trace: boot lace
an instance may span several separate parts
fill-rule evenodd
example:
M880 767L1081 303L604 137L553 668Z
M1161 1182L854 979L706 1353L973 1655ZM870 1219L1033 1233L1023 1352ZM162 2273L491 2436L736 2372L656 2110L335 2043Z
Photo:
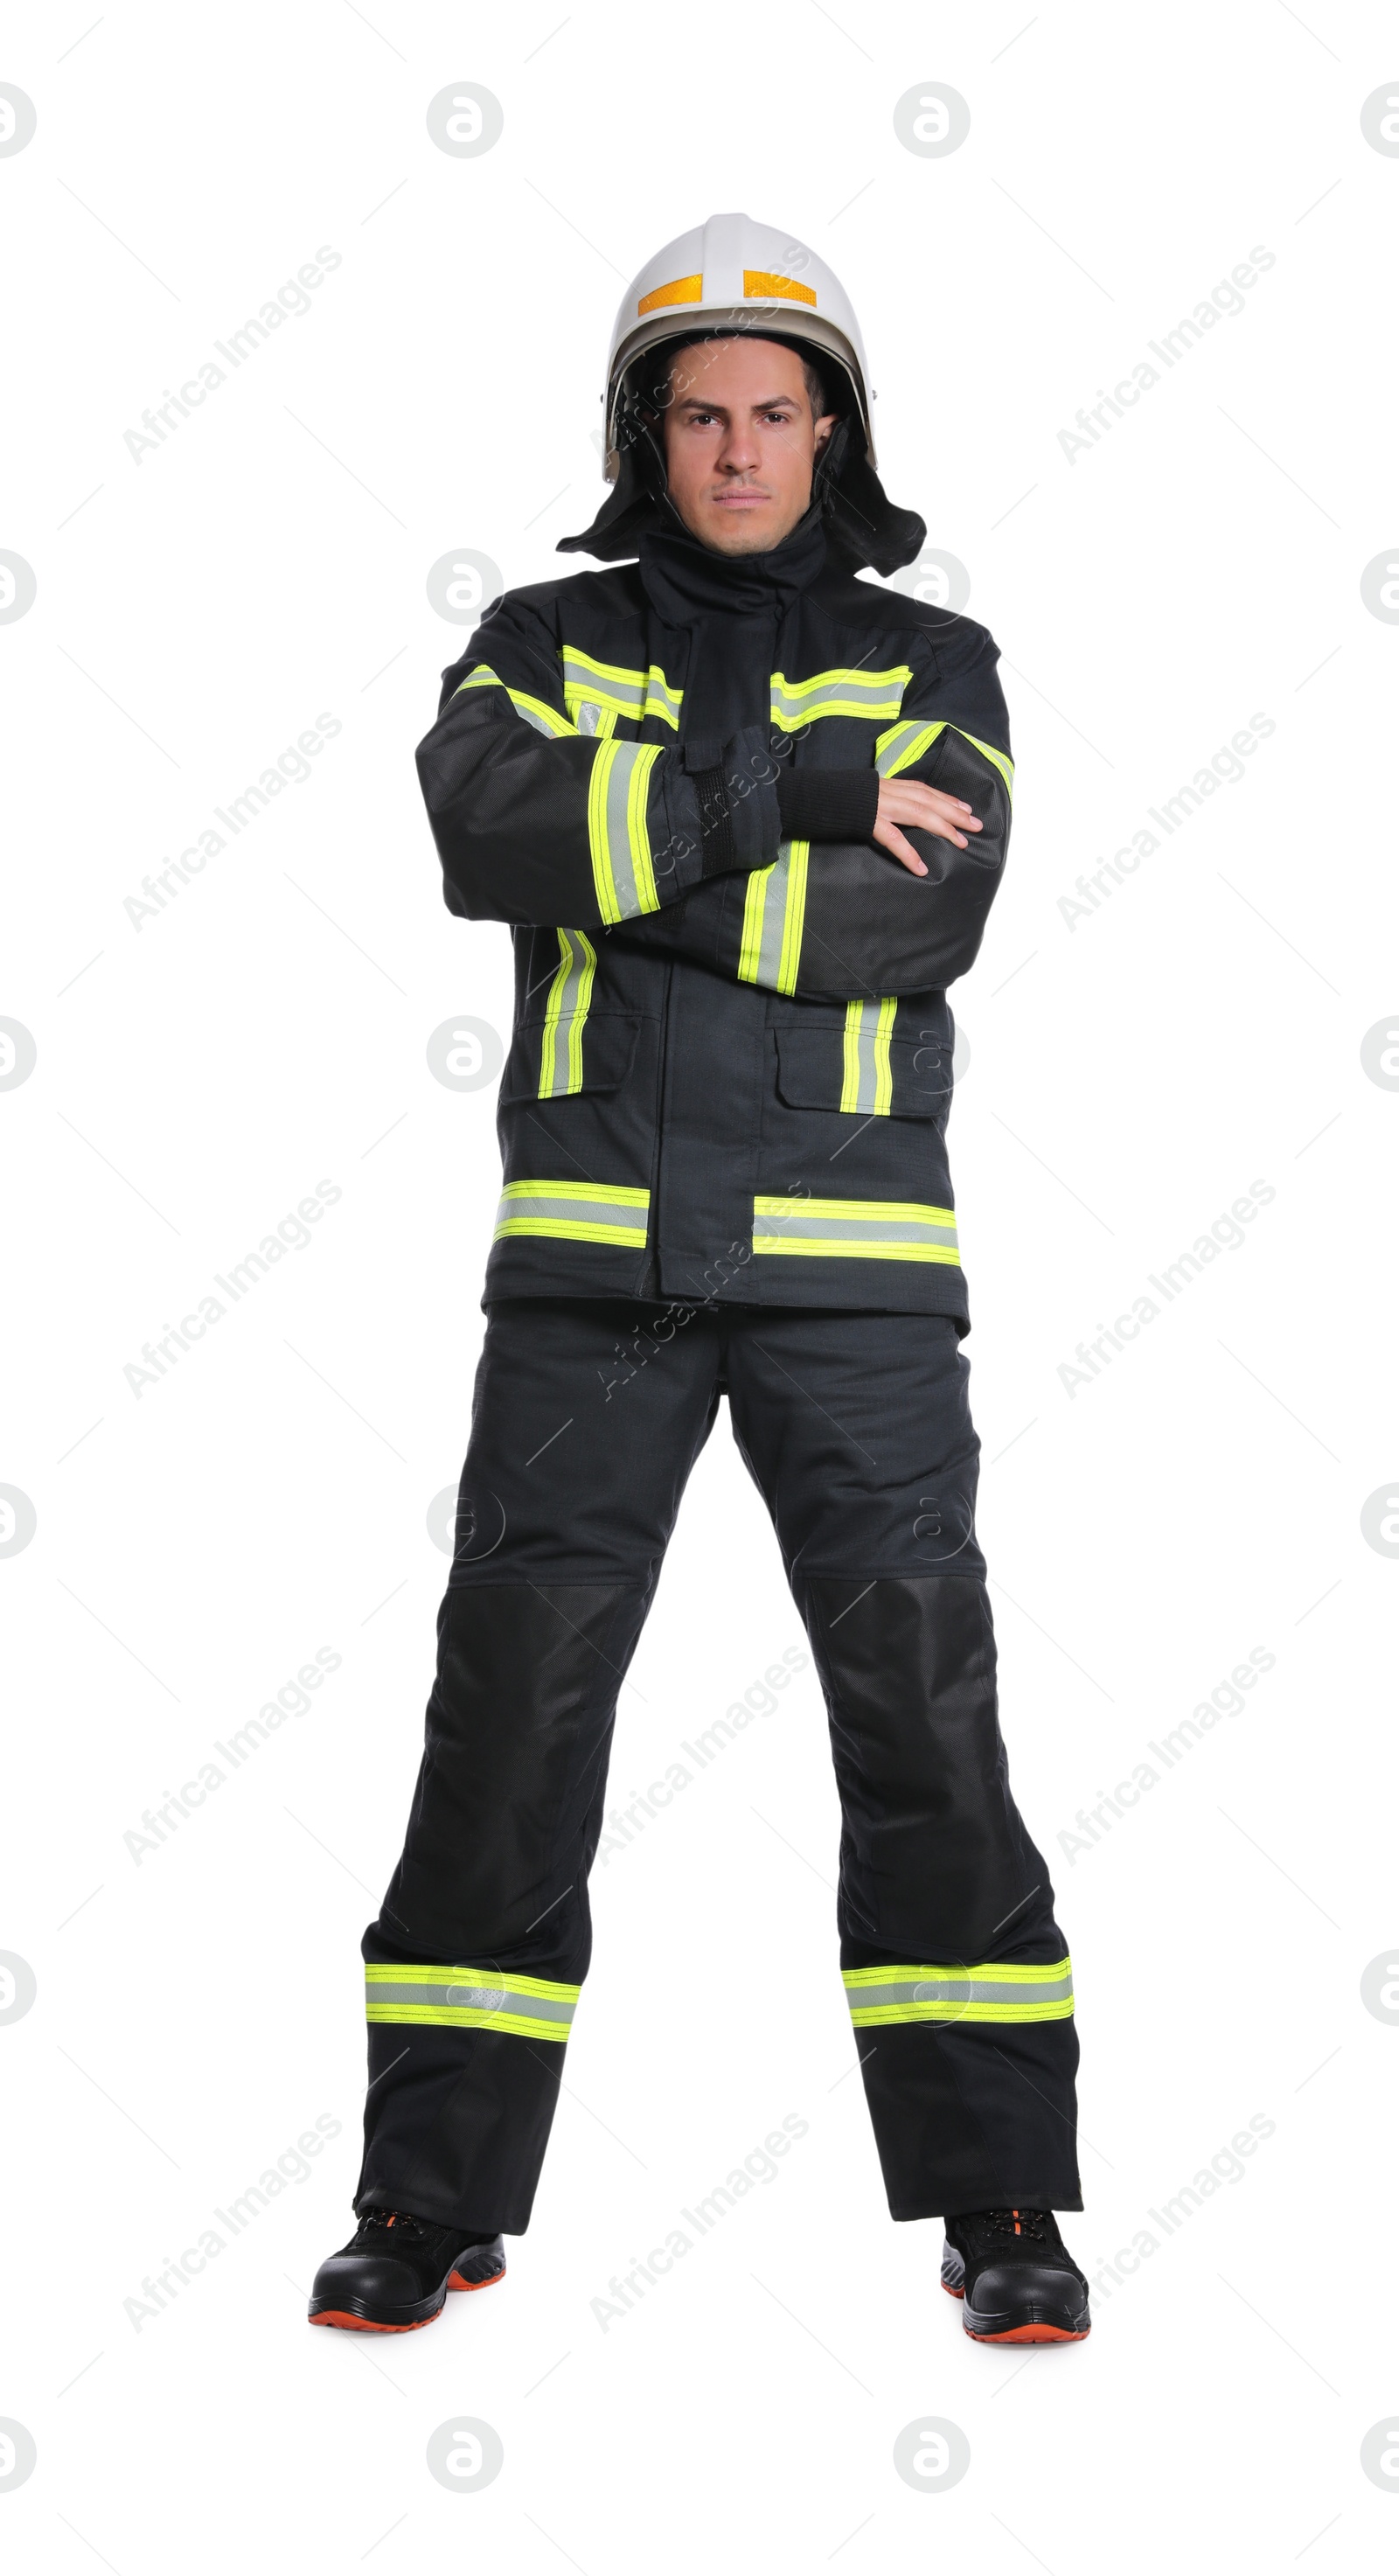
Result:
M361 2238L366 2238L375 2233L391 2229L396 2231L397 2242L422 2242L427 2232L423 2222L410 2213L374 2208L362 2214L358 2233Z
M977 2214L978 2224L992 2237L1042 2245L1049 2243L1048 2213L1039 2209L991 2209Z

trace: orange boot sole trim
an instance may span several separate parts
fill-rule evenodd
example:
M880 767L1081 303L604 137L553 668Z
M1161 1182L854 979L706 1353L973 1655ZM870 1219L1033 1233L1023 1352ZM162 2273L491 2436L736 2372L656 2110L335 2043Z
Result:
M375 2333L399 2333L419 2330L434 2319L428 2318L401 2324L378 2323L343 2312L327 2310L318 2312L307 2321L315 2325Z
M1032 2323L998 2334L978 2334L972 2329L967 2329L971 2339L987 2343L1012 2343L1017 2342L1046 2343L1085 2340L1092 2329L1072 2330L1062 2329L1046 2323ZM942 2281L940 2285L950 2295L959 2300L965 2297L964 2287Z
M433 2316L411 2321L404 2324L382 2323L340 2311L328 2310L321 2311L308 2319L311 2324L372 2333L400 2333L416 2331L435 2321L440 2309ZM479 2282L465 2282L455 2271L448 2276L447 2289L468 2292L491 2286L505 2277L507 2267L503 2265L500 2271Z
M1053 2343L1086 2340L1090 2329L1074 2330L1062 2329L1047 2323L1030 2323L998 2334L979 2334L971 2329L967 2329L971 2339L990 2344L1033 2343Z

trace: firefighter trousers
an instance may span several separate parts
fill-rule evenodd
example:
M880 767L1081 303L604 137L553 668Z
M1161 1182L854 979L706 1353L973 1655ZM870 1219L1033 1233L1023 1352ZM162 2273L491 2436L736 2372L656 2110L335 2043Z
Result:
M526 2228L559 2089L570 2024L590 1955L588 1872L600 1837L616 1698L647 1612L684 1487L726 1391L735 1439L768 1508L821 1678L843 1818L837 1914L842 1969L890 2211L901 2220L1014 2204L1077 2210L1072 1979L1046 1868L1012 1801L997 1712L994 1633L973 1519L978 1455L956 1322L940 1316L559 1298L495 1302L488 1311L423 1757L403 1850L377 1921L364 1935L370 2078L357 2209L394 2205L480 2235Z

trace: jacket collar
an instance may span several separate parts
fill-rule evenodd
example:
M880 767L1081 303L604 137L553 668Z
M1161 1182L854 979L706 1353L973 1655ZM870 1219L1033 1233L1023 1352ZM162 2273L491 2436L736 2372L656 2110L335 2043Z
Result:
M647 530L638 538L639 576L651 606L666 623L680 626L709 615L782 615L812 583L826 564L826 538L818 500L779 546L765 553L729 557L707 548L678 521L673 527Z

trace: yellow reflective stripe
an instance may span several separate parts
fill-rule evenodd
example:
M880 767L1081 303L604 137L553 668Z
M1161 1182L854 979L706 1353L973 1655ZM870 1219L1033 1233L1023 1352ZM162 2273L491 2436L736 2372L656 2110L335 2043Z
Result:
M757 983L761 951L766 897L769 883L775 872L775 865L752 872L748 880L737 979Z
M503 2011L427 2005L391 2004L366 2007L366 2020L372 2024L421 2025L487 2029L509 2035L564 2044L570 2035L567 2025L533 2019Z
M998 1963L926 1966L900 1964L842 1973L855 2027L869 2027L899 2022L1026 2022L1056 2020L1073 2015L1074 2003L1071 1962L1067 1957L1055 1963L1030 1965Z
M659 746L642 746L632 761L627 806L627 832L634 881L640 913L656 912L660 907L653 871L647 816L651 769L661 754Z
M902 723L876 739L875 764L881 776L894 777L921 758L946 728L944 722L931 722L926 724Z
M876 739L874 764L882 776L891 777L901 774L923 757L940 735L947 730L955 731L993 766L1004 782L1009 800L1013 800L1014 765L1009 756L959 727L940 721L919 725L911 723L898 724Z
M782 672L771 675L770 722L783 731L795 731L818 719L838 716L877 719L897 716L904 691L913 674L909 667L901 665L881 672L854 668L829 670L800 683L789 681Z
M562 1180L541 1179L507 1183L501 1197L493 1239L531 1236L645 1249L650 1196L649 1189Z
M952 1209L910 1202L759 1196L754 1199L753 1254L822 1258L902 1260L960 1266L955 1215Z
M897 1009L897 996L881 997L878 1007L878 1020L874 1040L874 1115L890 1115L892 1096L892 1070L890 1056L890 1039Z
M661 746L626 743L609 737L598 744L589 781L588 828L595 887L601 919L609 925L659 909L646 819L651 770L661 755Z
M483 2029L564 2044L581 1988L494 1968L376 1963L366 1965L366 2015L370 2023Z
M561 962L550 987L541 1040L541 1056L538 1098L545 1099L576 1093L582 1086L582 1035L590 1006L597 952L583 931L557 930ZM564 1034L565 1056L561 1064L558 1057L558 1041L561 1028Z
M1000 773L1006 786L1008 797L1013 796L1013 765L1008 755L959 728L954 729L963 732L963 738L972 744Z
M642 722L650 715L677 730L683 695L681 690L672 686L661 667L653 664L646 670L602 663L570 644L561 648L565 702L574 716L581 704L590 704Z
M872 2027L898 2022L925 2021L951 2023L1025 2023L1049 2021L1073 2017L1074 2005L1072 1998L1033 2003L931 2002L914 2006L852 2006L851 2023L857 2028Z
M579 931L577 935L585 960L579 970L577 991L568 1028L568 1091L572 1093L582 1089L582 1047L583 1031L590 1006L596 962L596 951L584 932Z
M736 979L788 994L795 991L800 960L808 875L809 843L805 841L782 843L778 860L769 867L749 874Z
M594 756L589 782L587 821L595 889L601 920L611 926L622 918L613 873L607 822L607 787L611 769L621 745L614 740L606 740L600 746Z
M657 665L650 665L646 675L646 691L643 715L653 715L678 727L680 713L683 701L683 691L670 683L662 670Z
M848 1003L843 1036L843 1080L840 1107L842 1113L870 1116L890 1114L892 1095L890 1040L898 1005L897 996L889 996L870 1005L874 1016L866 1023L864 1002L855 1000Z
M789 995L796 991L804 922L809 850L809 844L803 840L790 843L790 856L782 944L776 990Z
M843 1037L843 1082L840 1106L841 1113L854 1114L860 1105L860 1042L862 1030L864 1006L858 999L848 1002Z
M459 684L456 694L482 687L502 688L519 714L537 730L549 736L556 737L572 734L577 729L571 721L542 699L508 687L488 665L480 664Z
M565 991L572 972L573 952L566 932L561 929L557 932L560 955L560 963L550 987L541 1041L541 1058L538 1096L543 1099L553 1096L555 1085L555 1060L557 1027Z
M582 1991L581 1984L562 1983L512 1971L507 1972L464 1965L365 1963L366 1984L440 1984L448 1980L507 1987L510 1992L552 2001L577 2003Z

